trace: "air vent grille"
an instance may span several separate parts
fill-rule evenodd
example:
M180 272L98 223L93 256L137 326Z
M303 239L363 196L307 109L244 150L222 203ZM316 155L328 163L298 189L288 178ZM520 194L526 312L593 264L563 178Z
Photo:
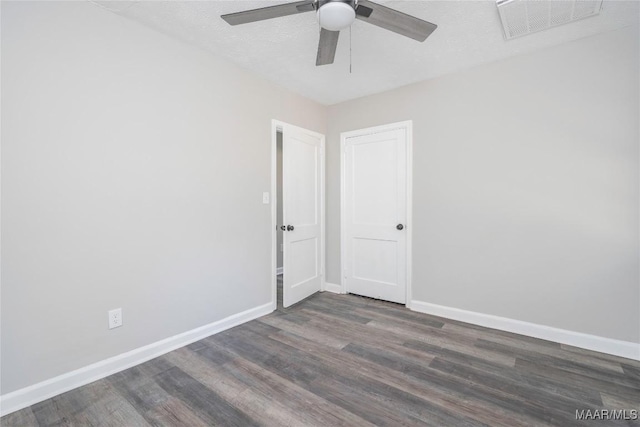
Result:
M504 31L504 35L507 40L568 23L599 14L603 0L498 0L497 5Z

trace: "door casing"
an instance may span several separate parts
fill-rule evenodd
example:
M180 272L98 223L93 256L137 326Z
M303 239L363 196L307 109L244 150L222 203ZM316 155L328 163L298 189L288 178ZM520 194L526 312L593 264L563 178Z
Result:
M272 137L271 150L271 228L272 232L271 237L271 267L272 307L274 311L277 309L277 249L277 197L278 193L277 182L277 132L283 132L285 126L292 127L298 127L275 119L272 122L271 135ZM322 148L321 153L321 174L320 181L321 185L320 194L320 221L321 225L320 238L321 263L320 267L321 279L321 291L325 291L326 284L325 263L325 236L326 232L325 223L325 165L326 161L325 150L325 136L321 134L304 129L305 132L317 135L322 139L321 144Z
M406 184L407 188L406 209L407 214L406 225L406 307L411 309L412 285L412 236L413 232L412 209L412 179L413 175L412 170L413 124L411 120L372 127L341 133L341 145L340 149L341 167L341 174L340 178L341 186L341 201L340 206L341 228L340 234L341 238L340 246L341 250L341 269L340 271L341 293L348 293L347 285L345 279L344 269L347 264L346 253L346 231L347 227L346 214L346 186L345 188L346 167L345 156L347 139L351 137L373 134L398 129L404 129L406 137L406 153L407 159L406 166Z

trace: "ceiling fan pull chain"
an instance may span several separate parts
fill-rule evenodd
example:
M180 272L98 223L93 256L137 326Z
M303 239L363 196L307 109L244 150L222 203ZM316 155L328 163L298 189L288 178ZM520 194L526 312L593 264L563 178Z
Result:
M349 45L350 43L349 50L350 62L349 71L351 75L352 73L352 26L350 26L349 29Z

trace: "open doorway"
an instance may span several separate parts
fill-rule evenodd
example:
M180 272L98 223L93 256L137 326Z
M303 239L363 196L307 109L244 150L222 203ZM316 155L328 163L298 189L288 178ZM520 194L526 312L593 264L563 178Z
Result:
M284 256L283 247L283 236L284 232L280 227L284 225L283 216L283 201L282 197L283 191L282 171L283 149L282 150L283 139L282 130L277 130L276 135L276 206L277 226L276 265L277 285L276 300L277 304L276 307L279 311L283 306L283 276L284 272L283 267Z
M274 310L288 307L324 289L324 204L325 136L315 132L274 120L272 124L272 157L271 192L274 196L271 202L272 226L272 301Z

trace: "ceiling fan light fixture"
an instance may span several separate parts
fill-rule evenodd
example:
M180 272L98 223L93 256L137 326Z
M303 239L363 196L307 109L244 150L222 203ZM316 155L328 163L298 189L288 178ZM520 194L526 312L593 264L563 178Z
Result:
M355 21L356 14L354 8L348 3L340 1L331 1L324 4L318 9L317 14L320 26L326 30L337 31L347 28Z

